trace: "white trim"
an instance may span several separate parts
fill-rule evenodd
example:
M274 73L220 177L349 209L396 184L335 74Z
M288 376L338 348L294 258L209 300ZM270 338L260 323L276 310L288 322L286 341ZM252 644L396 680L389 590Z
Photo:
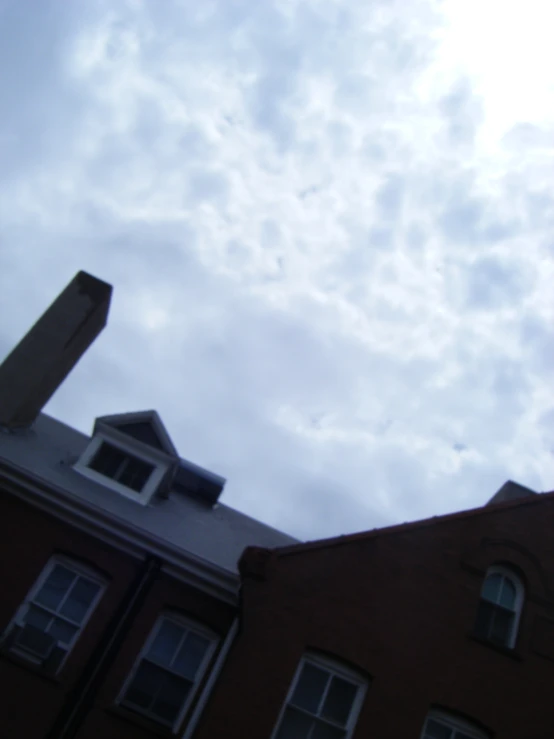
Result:
M165 454L161 460L159 450L152 449L152 453L145 454L142 447L137 448L131 437L121 438L125 436L118 432L114 440L113 434L104 430L94 436L79 459L74 465L74 469L84 476L100 484L113 490L123 496L143 505L147 505L156 491L170 465L169 461L165 461ZM149 464L154 468L142 491L135 491L111 478L91 469L89 465L100 448L104 443Z
M59 642L58 646L65 650L65 655L57 670L62 668L65 661L79 639L105 591L108 582L96 570L66 556L56 554L50 558L31 587L22 603L21 603L6 630L6 635L15 625L25 627L25 618L30 606L35 605L36 608L44 608L33 600L57 564L63 566L78 576L82 577L99 586L99 589L80 624L71 622L77 629L69 644ZM31 662L40 662L24 651L14 648L12 651ZM54 617L70 622L72 620L45 608Z
M357 690L347 723L344 727L340 727L344 732L344 739L351 739L368 686L368 681L361 676L358 672L348 667L339 661L324 656L318 653L308 652L302 657L295 673L272 734L272 739L276 737L287 708L295 690L303 668L305 664L310 664L323 669L329 673L345 679L357 686ZM323 702L330 684L330 680L321 701ZM317 720L319 717L314 714L308 714ZM327 722L331 726L337 726L331 722ZM318 719L324 721L326 719Z
M472 723L448 712L440 709L434 709L430 711L425 720L421 735L421 739L429 739L426 733L427 721L433 720L454 732L462 732L464 736L473 739L490 739L490 734L476 726ZM449 739L457 739L456 733Z
M115 444L123 447L134 455L145 459L154 460L154 464L158 462L168 464L172 462L178 461L178 458L158 448L149 445L127 434L115 427L97 421L92 439L98 436L100 436Z
M170 726L173 731L181 724L201 681L212 658L219 640L216 634L205 626L182 615L171 611L165 611L157 619L133 665L116 699L116 704L145 716L161 725ZM203 659L197 670L192 687L183 704L175 720L171 725L150 712L142 710L131 703L126 703L125 695L134 678L144 658L148 659L147 653L165 620L171 622L205 638L210 642Z
M482 596L486 581L489 577L497 574L502 576L512 583L516 592L516 600L512 611L514 614L514 620L512 630L508 644L506 646L512 650L515 646L519 629L519 625L525 598L525 589L521 580L518 576L509 566L501 565L494 565L488 568L482 583L480 599L486 602L495 605L501 605L490 601Z
M42 480L35 475L10 463L10 469L3 468L0 460L0 477L17 488L10 492L19 498L129 555L142 560L146 551L164 560L163 570L173 577L202 590L210 595L233 605L237 605L240 581L239 575L212 563L138 528L106 511L72 495L69 491ZM6 485L6 493L11 490Z
M239 626L239 620L237 616L234 620L222 646L217 656L216 660L193 712L187 723L187 725L181 739L191 739L200 718L208 701L216 681L220 674L230 649L238 632Z

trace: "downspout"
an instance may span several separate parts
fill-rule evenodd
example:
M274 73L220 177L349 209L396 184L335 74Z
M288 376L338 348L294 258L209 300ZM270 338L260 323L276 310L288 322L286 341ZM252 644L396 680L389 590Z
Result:
M196 728L214 687L216 681L220 674L229 651L238 632L239 624L239 617L236 616L222 645L212 670L196 705L181 739L190 739Z
M112 665L145 599L160 571L161 562L157 557L147 556L137 577L128 590L123 600L106 629L99 644L74 687L69 694L51 728L45 735L45 739L73 739L83 722L107 673Z

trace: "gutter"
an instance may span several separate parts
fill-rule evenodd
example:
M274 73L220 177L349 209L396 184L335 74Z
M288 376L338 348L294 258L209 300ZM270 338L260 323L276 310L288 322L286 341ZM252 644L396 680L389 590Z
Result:
M118 609L106 628L97 648L89 660L74 687L69 693L60 711L51 728L45 735L45 739L73 739L83 723L95 699L97 693L120 650L122 644L134 622L153 584L160 572L161 562L158 558L149 556L145 559L136 579L131 585Z

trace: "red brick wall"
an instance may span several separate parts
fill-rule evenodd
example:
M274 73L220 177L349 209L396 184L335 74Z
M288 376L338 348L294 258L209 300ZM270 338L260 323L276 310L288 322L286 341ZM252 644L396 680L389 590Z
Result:
M220 636L220 641L223 641L237 610L232 606L223 604L211 597L175 580L162 576L159 582L155 584L138 618L126 639L119 656L98 695L95 707L86 720L78 735L78 739L96 739L100 736L104 739L132 739L167 733L164 729L123 709L113 710L116 699L132 667L159 615L166 610L181 612L187 617L202 623ZM194 708L194 701L188 712L188 716ZM186 724L187 715L182 723Z
M110 580L107 589L66 662L56 677L49 678L0 654L0 679L3 709L0 718L0 737L21 737L27 739L43 739L61 708L67 695L95 650L98 642L130 586L134 582L143 563L0 490L0 583L2 590L0 601L0 634L4 630L51 556L58 551L82 559L102 570ZM224 637L234 617L236 609L204 594L194 588L162 575L153 586L97 696L95 704L78 735L79 739L116 737L120 739L158 736L158 727L143 722L133 714L123 717L112 712L115 700L158 615L166 608L181 610L188 617L197 619Z
M549 659L537 653L537 645L541 640L543 653L548 650L548 634L554 639L554 628L546 622L550 631L539 641L537 619L554 618L553 582L554 568L554 499L550 496L536 503L490 509L482 516L461 516L430 525L408 528L326 548L273 557L266 568L266 581L246 578L243 589L243 626L200 724L195 739L229 738L269 739L299 661L307 647L324 650L355 665L373 677L354 734L354 738L418 739L429 706L439 704L472 716L503 739L545 739L554 735L552 692L554 681L554 640ZM526 579L526 601L514 655L507 655L471 638L483 574L495 562L514 562Z
M0 720L0 736L42 737L59 710L67 692L74 683L92 653L99 638L121 600L129 583L136 575L140 563L85 534L64 524L10 495L0 493L0 551L2 594L0 601L0 633L4 630L52 555L60 551L70 556L78 557L99 568L111 578L103 596L79 639L57 677L47 678L11 661L4 654L0 658L0 681L4 706L10 706L8 717L4 711Z

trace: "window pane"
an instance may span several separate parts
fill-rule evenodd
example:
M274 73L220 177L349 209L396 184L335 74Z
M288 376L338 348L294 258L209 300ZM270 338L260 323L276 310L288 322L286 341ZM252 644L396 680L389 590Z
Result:
M161 625L148 651L148 656L160 664L169 667L182 638L185 632L184 628L168 620L164 620Z
M302 708L311 713L317 715L320 703L328 681L330 677L328 672L308 663L305 663L291 699L291 703Z
M346 732L342 729L318 721L315 723L313 731L310 735L310 739L342 739L345 735Z
M166 673L160 668L144 659L139 666L135 675L126 693L124 700L140 708L147 709L153 702L158 692Z
M310 736L310 739L343 739L341 738L346 735L345 729L340 729L336 726L331 726L331 724L327 724L322 721L317 721Z
M172 669L193 681L197 671L206 654L210 643L209 640L199 635L189 632L172 666Z
M167 722L173 723L177 717L190 691L192 685L189 681L170 674L166 674L162 683L156 699L150 710L159 718Z
M308 739L310 734L310 730L314 724L314 719L291 708L287 707L277 734L276 739Z
M52 623L48 631L52 637L62 644L69 644L72 640L79 628L70 624L59 618L54 618Z
M424 735L423 739L451 739L452 735L452 729L439 722L429 718L426 723Z
M25 622L43 631L47 631L49 625L52 619L52 616L38 608L30 606L25 618Z
M75 579L77 575L61 565L55 565L51 572L33 600L50 609L56 610Z
M121 469L117 476L117 480L122 484L137 492L142 491L154 468L153 465L147 463L134 457L128 456L125 463Z
M503 576L499 574L492 574L487 577L483 585L482 592L482 598L496 604L499 600L502 584Z
M500 607L495 607L490 633L490 639L496 643L507 646L509 646L511 639L514 620L514 616L513 612L504 609Z
M60 610L60 614L78 623L83 621L94 599L98 593L100 588L97 584L80 577L74 585Z
M341 725L345 725L347 723L355 696L357 692L357 687L353 684L335 676L334 676L327 694L321 715Z
M114 478L125 460L126 456L122 451L106 443L102 443L92 460L88 463L90 468L108 477Z
M501 605L508 609L515 610L516 593L516 589L514 585L508 578L504 577L500 594L499 603Z

